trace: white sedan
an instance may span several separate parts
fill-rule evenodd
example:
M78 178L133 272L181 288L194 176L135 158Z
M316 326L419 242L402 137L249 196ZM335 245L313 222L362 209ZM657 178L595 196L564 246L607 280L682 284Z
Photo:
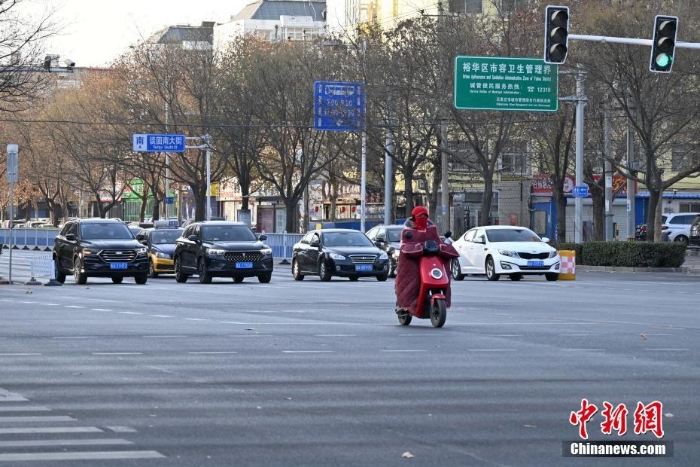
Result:
M451 273L454 280L463 280L466 274L485 274L488 280L495 281L499 279L501 275L508 275L512 281L518 281L525 275L544 275L548 281L555 281L559 278L561 260L558 251L549 245L547 236L540 238L536 233L524 227L512 226L484 226L471 229L452 243L461 256L452 261Z

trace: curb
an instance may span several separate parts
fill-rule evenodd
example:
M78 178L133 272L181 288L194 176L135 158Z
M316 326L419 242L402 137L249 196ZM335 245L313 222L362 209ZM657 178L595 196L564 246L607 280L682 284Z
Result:
M676 268L669 267L665 268L655 267L625 267L603 266L594 266L578 265L576 268L583 272L614 272L637 273L647 273L651 272L662 273L682 273L688 275L700 275L700 268L696 267L683 267L683 266Z

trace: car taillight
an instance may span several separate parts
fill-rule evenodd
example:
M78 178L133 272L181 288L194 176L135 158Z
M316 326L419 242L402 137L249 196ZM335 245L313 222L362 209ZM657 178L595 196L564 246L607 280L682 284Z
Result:
M662 226L662 231L664 230L668 230L669 228L669 226L663 225Z

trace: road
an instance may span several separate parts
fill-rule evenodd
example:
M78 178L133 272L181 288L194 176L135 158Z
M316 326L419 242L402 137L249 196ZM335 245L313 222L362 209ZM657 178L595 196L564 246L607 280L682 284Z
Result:
M656 441L654 433L633 434L636 403L662 402L663 440L673 443L673 458L634 458L607 460L610 465L656 465L695 466L700 455L700 352L699 277L668 273L631 274L598 272L578 273L575 281L546 282L544 278L491 282L475 276L453 284L453 305L443 329L433 329L428 321L416 320L408 327L399 326L393 310L393 282L335 280L326 284L313 277L293 282L288 266L278 266L270 284L215 279L212 285L178 284L168 276L138 286L128 279L120 286L103 279L91 279L84 287L68 282L62 287L0 285L0 461L10 465L131 466L508 466L589 465L602 460L562 457L563 442L579 440L579 427L568 420L586 399L601 409L587 424L590 440ZM627 406L627 435L601 433L603 401Z

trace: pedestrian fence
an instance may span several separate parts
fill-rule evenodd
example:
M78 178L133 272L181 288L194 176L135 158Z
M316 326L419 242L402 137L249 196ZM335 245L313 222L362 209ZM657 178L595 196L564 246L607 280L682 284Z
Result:
M263 242L272 248L274 258L291 259L292 255L292 249L294 244L300 241L304 234L272 233L267 235L267 239Z

